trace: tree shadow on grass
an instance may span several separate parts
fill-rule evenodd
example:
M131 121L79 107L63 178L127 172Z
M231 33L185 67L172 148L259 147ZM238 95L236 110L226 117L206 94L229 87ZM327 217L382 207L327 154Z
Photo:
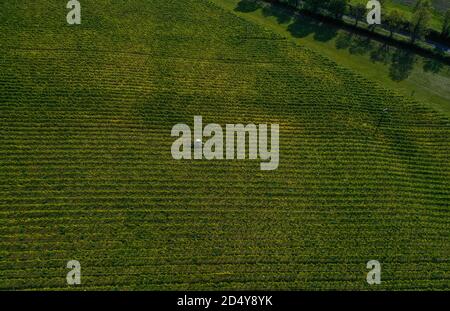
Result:
M349 50L350 54L361 55L363 55L373 50L375 45L373 44L372 40L368 37L358 36L354 36L354 37L350 45Z
M262 7L257 3L255 1L249 0L241 0L237 5L237 6L234 10L239 12L248 13L253 12Z
M380 63L386 66L389 66L389 77L394 81L402 81L408 78L412 72L417 59L416 55L412 52L391 47L386 43L382 43L369 39L371 38L356 35L350 32L341 32L336 39L335 46L338 49L348 49L348 52L353 55L365 55L369 52L369 57L371 61ZM439 64L431 63L426 64L427 70L437 72Z
M298 38L304 38L308 36L313 33L314 33L315 29L315 26L311 23L306 23L300 19L295 19L294 22L289 25L287 29L291 34L293 37Z
M417 58L415 54L409 51L403 50L398 48L393 55L389 73L390 78L394 81L402 81L408 78L412 71L417 60Z
M392 57L392 53L390 48L388 44L384 43L385 44L378 44L378 48L373 49L370 54L370 58L373 62L377 62L381 63L385 65L388 65Z
M353 33L349 32L341 32L337 37L335 42L335 46L338 50L341 49L346 49L350 47L352 43L353 37Z
M346 31L339 31L337 27L323 23L313 18L300 13L295 15L270 4L261 4L251 0L241 0L237 5L235 11L250 13L262 8L262 14L267 17L274 16L279 24L288 25L287 29L294 38L304 38L313 35L314 40L322 42L326 42L336 38L335 45L336 49L346 49L351 55L364 55L368 54L371 61L381 63L389 67L389 77L394 81L401 81L407 79L412 72L417 59L416 55L410 51L392 48L388 45L372 40L370 37L362 36ZM423 69L427 72L438 73L442 67L442 63L434 60L425 60Z
M438 73L443 69L444 65L443 63L437 60L431 59L424 59L423 65L423 69L425 72Z
M304 38L314 33L314 40L322 42L326 42L332 39L337 36L338 32L334 27L330 27L320 22L314 20L305 16L299 16L288 26L288 30L291 34L293 36L297 38Z
M314 39L321 42L326 42L331 40L336 37L338 33L337 29L333 27L329 27L329 26L322 23L318 23L320 24L317 24L317 29L315 32Z
M269 5L267 5L263 7L262 12L265 17L268 17L272 16L276 17L278 23L280 24L284 24L289 23L291 22L293 18L292 14L278 10Z
M336 28L318 21L310 17L299 14L295 15L290 12L288 12L269 4L262 5L252 0L241 0L234 10L239 12L250 13L262 8L262 14L266 17L274 16L279 24L290 24L287 28L292 35L297 38L303 38L314 33L314 39L318 41L325 42L334 38L338 32Z

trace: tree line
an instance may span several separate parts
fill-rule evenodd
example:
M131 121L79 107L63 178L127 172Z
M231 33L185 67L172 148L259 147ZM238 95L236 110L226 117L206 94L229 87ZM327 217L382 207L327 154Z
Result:
M383 15L382 24L380 26L389 31L391 39L395 33L402 33L408 35L412 44L415 44L418 40L422 40L428 38L434 41L442 42L448 44L450 43L450 9L445 13L443 26L440 32L430 29L430 25L432 18L434 9L431 0L417 0L414 6L411 18L407 18L403 11L393 9ZM365 5L361 3L353 4L348 0L273 0L270 2L279 2L287 4L296 8L300 8L318 14L324 14L340 20L345 16L351 17L355 22L355 26L364 21L367 15L368 11ZM375 24L368 27L373 30L378 26ZM383 5L384 0L377 0Z

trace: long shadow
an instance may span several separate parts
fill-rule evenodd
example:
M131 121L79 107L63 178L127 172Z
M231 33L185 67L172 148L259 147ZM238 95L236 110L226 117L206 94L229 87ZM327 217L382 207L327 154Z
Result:
M287 25L287 29L294 38L304 38L312 35L314 40L322 42L327 42L335 38L335 45L336 49L346 49L350 54L357 55L368 55L371 61L381 63L389 67L389 77L394 81L402 81L408 78L411 74L418 59L415 51L408 49L404 49L395 45L391 45L388 41L379 39L366 35L360 31L353 30L347 26L343 27L338 27L321 19L310 16L304 12L299 10L292 11L286 9L281 5L257 2L253 0L241 0L234 10L247 13L262 9L262 14L267 17L275 17L279 24ZM431 59L424 57L423 71L437 73L443 69L444 65L439 59Z
M392 52L389 45L385 43L386 44L380 44L377 49L373 49L370 54L370 58L373 62L377 62L381 63L385 65L388 65L392 58Z
M444 65L440 62L436 60L432 59L424 59L423 69L425 72L438 73L443 69Z
M375 61L377 55L376 55L379 45L376 41L371 40L371 38L358 35L351 32L340 32L335 41L335 45L336 49L348 49L349 54L360 55L364 55L370 52L371 59L373 55Z
M289 25L287 30L291 33L291 35L297 38L303 38L313 34L313 38L317 41L326 42L331 40L337 36L338 32L336 28L330 27L322 23L305 16L300 15L295 18L293 22Z
M358 55L364 55L368 53L371 61L381 63L385 65L389 65L389 77L394 81L402 81L408 78L411 74L417 61L417 57L413 52L401 49L394 48L385 43L374 42L369 38L364 37L350 33L340 33L336 40L335 45L337 49L348 49L349 54ZM427 59L424 64L424 70L436 73L443 67L442 63L436 60Z
M275 9L271 6L265 6L262 8L262 12L265 17L274 16L279 24L283 24L290 23L292 20L293 19L292 14L290 14L281 10L277 10Z
M333 27L329 27L328 25L321 23L317 24L317 28L314 35L314 39L321 42L326 42L331 40L336 37L338 33L337 29Z
M335 38L338 32L337 28L328 26L329 25L298 12L297 15L269 4L261 4L255 1L249 0L241 0L237 5L235 11L247 13L253 12L259 9L262 9L262 14L266 17L275 17L279 24L289 24L288 30L295 38L303 38L309 35L313 34L315 40L325 42Z
M341 32L337 37L335 43L335 45L338 50L341 49L347 49L352 45L353 37L353 33L349 32Z
M350 54L360 55L364 55L373 50L375 46L375 45L370 38L366 37L358 36L354 36L354 38L351 43L349 49L348 49Z
M237 5L237 6L234 10L238 12L248 13L253 12L262 7L261 6L261 5L254 1L250 0L241 0Z
M335 42L335 47L338 49L348 49L349 54L360 55L364 55L368 53L371 61L381 63L385 65L389 65L389 77L394 81L402 81L408 78L412 72L417 61L417 57L413 52L392 47L385 43L374 41L369 38L350 33L340 33ZM436 73L443 67L442 63L436 60L427 60L424 66L424 70Z
M389 73L390 78L394 81L402 81L408 78L412 71L417 60L417 58L415 54L409 51L403 50L398 48L392 56L392 61L390 66Z
M298 38L303 38L308 36L315 32L316 28L316 27L312 22L308 23L306 23L302 20L298 18L296 18L293 23L290 24L287 29L291 34L293 37Z

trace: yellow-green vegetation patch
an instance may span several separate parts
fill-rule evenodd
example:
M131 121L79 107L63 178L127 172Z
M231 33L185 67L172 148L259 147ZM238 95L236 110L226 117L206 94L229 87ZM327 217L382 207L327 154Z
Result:
M0 289L69 289L66 280L68 260L78 260L82 266L81 289L387 289L448 289L449 271L449 123L446 117L368 81L313 52L297 46L278 35L246 21L203 0L141 0L125 1L84 0L82 25L68 26L65 22L66 8L48 0L31 3L3 1L0 8ZM170 154L172 125L192 122L194 115L202 115L205 123L280 124L280 165L274 172L259 171L259 161L175 161ZM383 282L371 288L366 281L366 262L375 259L383 264Z

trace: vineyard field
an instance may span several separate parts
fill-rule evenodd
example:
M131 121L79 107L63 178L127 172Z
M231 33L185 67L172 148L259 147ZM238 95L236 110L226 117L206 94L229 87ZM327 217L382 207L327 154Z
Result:
M450 126L448 117L342 66L263 27L250 22L207 0L133 0L127 1L83 0L81 25L67 26L65 5L53 0L0 2L0 290L438 290L448 290L450 285ZM278 170L260 171L260 160L196 161L173 160L171 128L180 122L192 126L194 116L202 116L204 123L280 124L280 157ZM366 262L377 259L382 265L382 283L373 287L366 282ZM67 261L78 260L82 268L82 284L75 287L66 284Z

